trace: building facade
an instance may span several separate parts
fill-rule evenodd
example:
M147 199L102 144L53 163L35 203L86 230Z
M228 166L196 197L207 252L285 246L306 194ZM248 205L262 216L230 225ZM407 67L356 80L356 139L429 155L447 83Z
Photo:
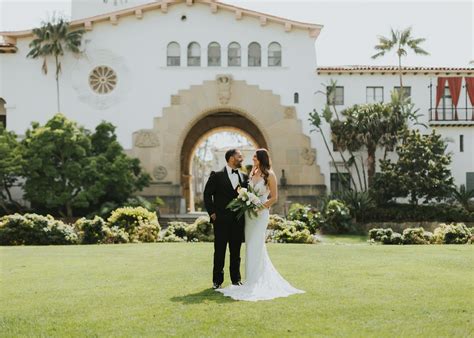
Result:
M146 3L137 0L114 7L108 2L92 1L73 1L73 20L70 27L85 29L83 52L79 57L67 53L62 59L61 90L61 112L90 130L103 120L114 123L119 140L129 155L139 158L144 168L153 178L153 184L142 192L144 196L164 198L172 211L179 212L179 206L186 205L187 210L192 210L192 156L196 145L205 137L224 128L238 131L250 139L255 146L268 148L272 157L274 169L281 183L281 199L275 211L281 210L287 200L314 203L319 195L331 191L331 161L319 135L311 131L308 115L314 108L321 109L327 98L319 93L321 84L334 78L343 89L343 107L366 102L370 90L374 100L388 100L390 90L397 85L398 77L394 72L347 72L326 67L317 69L315 43L323 25L298 22L210 0L170 0ZM33 120L44 123L57 112L54 70L44 76L41 71L42 60L33 60L26 57L33 37L31 31L1 32L4 41L0 45L0 118L6 120L7 129L23 134ZM467 173L474 172L472 155L473 121L429 121L430 93L428 86L437 80L436 73L406 74L407 85L411 87L414 102L425 113L430 128L436 128L455 141L449 147L455 153L453 171L457 184L466 184ZM447 76L473 77L472 69L438 71ZM460 134L464 137L465 151L455 152ZM472 113L472 104L466 104L466 114ZM55 65L49 59L48 66L52 71Z

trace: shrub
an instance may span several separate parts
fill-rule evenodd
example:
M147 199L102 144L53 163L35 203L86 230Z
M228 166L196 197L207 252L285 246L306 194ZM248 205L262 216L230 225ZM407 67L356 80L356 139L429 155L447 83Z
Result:
M182 238L175 235L176 234L171 234L166 236L165 236L160 240L163 242L183 242L186 240Z
M104 227L105 236L103 240L104 245L105 244L110 244L127 243L130 241L129 238L129 234L123 229L118 228L120 227L114 226L110 227L106 226L107 227Z
M309 205L304 205L297 203L291 205L289 211L288 216L288 220L293 221L300 221L305 223L307 228L310 232L312 234L316 233L316 231L322 224L323 220L321 215L316 209Z
M403 243L403 240L402 235L396 232L393 232L390 237L386 236L383 236L382 239L382 243L387 244L398 245Z
M471 238L472 234L471 230L462 223L457 223L455 224L440 224L440 227L436 228L434 236L436 243L443 244L464 244L468 243Z
M213 226L210 221L208 216L201 216L192 224L186 228L187 237L188 241L214 242L214 235Z
M153 223L143 222L137 227L137 231L138 241L141 242L154 242L158 241L159 237L159 233L160 229L157 225Z
M450 222L474 222L474 212L469 212L458 206L453 206L445 204L429 205L392 204L381 207L371 208L356 218L362 222L416 222L427 221Z
M280 230L275 230L272 235L272 241L275 241L279 243L313 243L314 240L310 233L307 229L298 230L295 226L291 225L287 225L284 229Z
M158 238L158 234L160 230L160 226L155 212L151 212L142 207L122 207L124 208L119 208L113 211L111 215L108 219L109 227L117 227L124 230L128 234L130 242L137 242L142 240L149 241L151 237Z
M426 240L425 236L425 232L423 228L422 227L419 227L415 228L408 228L403 231L403 237L402 235L403 243L404 244L429 244L430 242Z
M390 228L387 229L383 228L374 228L369 231L369 239L373 239L375 241L381 241L383 236L391 237L393 233L393 230Z
M75 222L74 226L79 235L80 243L83 244L93 244L102 243L107 233L105 228L107 227L106 223L100 216L96 216L91 220L84 218L79 219Z
M0 219L0 245L27 245L76 244L78 241L78 235L73 227L55 219L49 215L45 216L34 214L16 214L12 215L4 216Z
M162 241L167 242L179 242L186 241L187 239L187 229L189 226L187 223L183 222L169 222L166 230L163 235Z
M271 216L270 214L269 222L267 228L267 229L272 230L280 230L284 228L284 224L286 221L285 219L276 214L272 214Z
M323 212L324 222L322 226L323 230L328 233L345 233L350 231L352 226L351 223L351 217L350 212L346 205L342 201L336 200L330 200L327 204Z
M386 228L374 228L369 231L369 239L373 241L380 242L384 244L402 244L402 238L401 234L395 232L390 228L384 229Z

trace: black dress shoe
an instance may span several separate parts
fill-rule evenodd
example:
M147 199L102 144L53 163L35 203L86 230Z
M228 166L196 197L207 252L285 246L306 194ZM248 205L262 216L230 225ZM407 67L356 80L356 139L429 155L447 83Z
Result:
M213 289L217 289L221 287L221 284L215 283L214 283L212 287Z
M233 283L231 284L237 286L241 286L244 284L240 281L239 281L235 283Z

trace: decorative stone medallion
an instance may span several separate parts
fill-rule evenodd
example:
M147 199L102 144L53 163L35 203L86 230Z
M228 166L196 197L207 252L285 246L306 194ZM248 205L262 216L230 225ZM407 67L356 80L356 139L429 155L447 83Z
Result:
M167 174L167 169L163 166L157 166L153 171L153 175L156 180L161 181L165 179L168 173Z

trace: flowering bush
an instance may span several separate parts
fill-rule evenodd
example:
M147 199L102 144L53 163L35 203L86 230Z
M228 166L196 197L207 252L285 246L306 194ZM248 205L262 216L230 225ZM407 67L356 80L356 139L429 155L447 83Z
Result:
M187 240L189 241L212 242L214 241L214 236L213 225L210 221L208 216L202 216L196 219L194 223L190 225L186 228Z
M75 222L74 226L79 235L79 239L80 243L85 244L93 244L102 243L107 233L106 229L107 225L105 221L99 216L95 216L94 219L90 220L83 218L80 219Z
M432 237L432 235L428 234L425 235L425 231L422 227L419 227L415 228L408 228L403 230L403 236L402 234L403 244L430 244L430 241Z
M169 221L168 226L163 235L162 241L167 242L180 242L187 241L187 229L189 226L187 223L183 222L170 222Z
M324 223L322 223L322 229L329 233L342 233L349 232L352 226L351 221L351 217L350 212L346 205L342 201L336 200L330 200L326 205L324 210L322 214L324 219Z
M269 221L267 227L267 229L272 230L281 230L284 228L284 224L286 221L285 219L276 214L271 214L269 217Z
M123 229L118 228L120 227L115 226L109 227L107 226L103 228L105 233L105 235L102 241L102 243L107 244L112 244L127 243L131 240L129 240L129 234Z
M0 219L0 245L31 245L74 244L78 243L78 235L73 227L60 221L56 220L50 215L45 216L34 214L16 214L4 216Z
M288 220L296 221L300 221L305 223L307 228L311 234L315 234L317 230L324 222L324 220L320 212L316 210L316 209L309 205L304 205L297 203L291 205L289 211L288 216Z
M128 234L130 242L149 241L153 238L157 239L160 228L156 213L148 210L142 207L122 207L124 208L119 208L113 211L111 215L108 219L109 228L116 227L123 230Z
M465 244L469 242L471 238L472 234L470 229L466 225L462 223L446 224L442 223L444 224L440 224L440 227L436 228L434 234L434 239L436 243L441 244Z
M402 244L402 235L396 232L395 232L390 228L374 228L369 231L369 241L377 242L381 242L384 244Z
M295 226L287 223L284 229L280 230L274 230L270 238L271 241L281 243L313 243L314 240L309 231L310 230L304 229L298 230ZM299 222L303 224L305 223Z

